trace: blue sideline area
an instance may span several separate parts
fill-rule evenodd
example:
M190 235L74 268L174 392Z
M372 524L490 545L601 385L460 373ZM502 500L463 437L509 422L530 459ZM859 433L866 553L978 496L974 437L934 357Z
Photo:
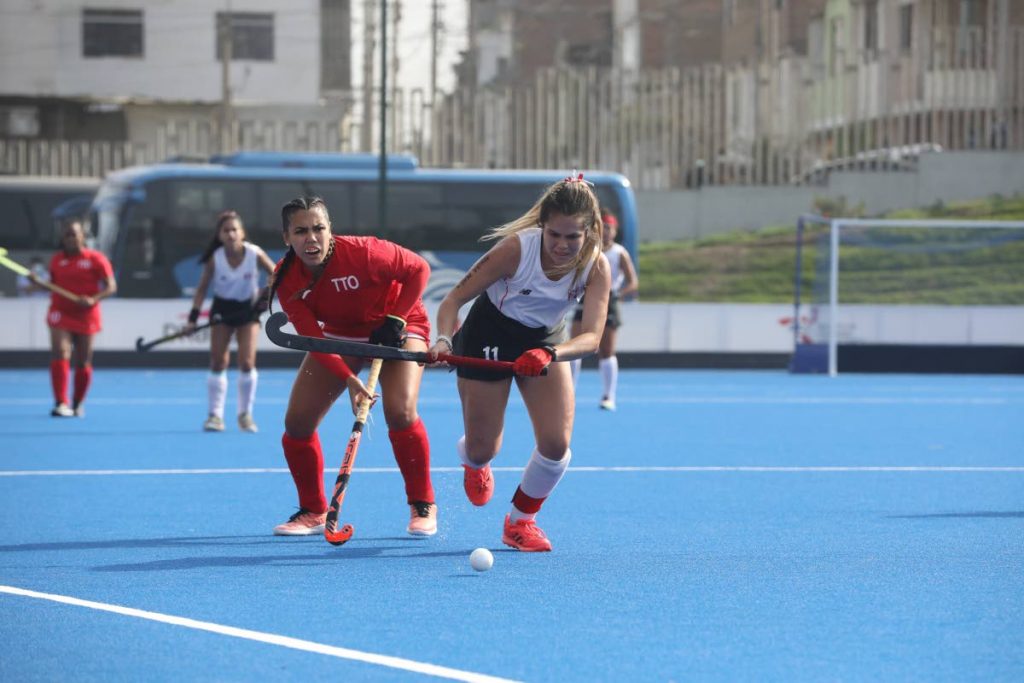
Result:
M538 519L554 543L554 553L533 556L508 550L500 542L501 522L533 443L524 407L513 397L491 505L477 509L465 500L454 444L462 429L454 375L429 370L422 391L421 413L431 435L441 532L421 541L404 535L408 513L379 406L364 438L342 517L356 526L356 538L338 549L318 538L273 538L269 530L292 512L297 501L280 452L281 421L294 371L263 369L255 413L261 432L204 434L205 372L194 370L115 370L99 367L84 419L52 419L46 370L0 370L0 680L17 681L488 680L564 681L767 680L1022 680L1024 670L1024 378L1010 376L792 375L781 372L623 371L617 412L598 411L599 376L587 370L581 378L572 467ZM326 420L327 481L332 483L352 418L342 404ZM220 633L62 602L44 596L60 596L215 624ZM481 545L495 552L495 568L479 575L469 568L468 554ZM244 639L227 628L259 632L269 639ZM282 638L300 639L321 649L301 650ZM234 414L233 371L227 413Z

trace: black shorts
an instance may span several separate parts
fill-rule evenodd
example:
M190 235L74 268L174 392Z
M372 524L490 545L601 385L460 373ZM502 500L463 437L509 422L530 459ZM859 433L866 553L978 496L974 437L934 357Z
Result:
M254 301L243 301L214 297L210 312L210 318L216 324L224 324L230 327L240 327L259 321L259 314L254 310Z
M564 321L553 328L535 328L524 325L502 314L484 293L477 298L465 320L453 339L453 351L457 355L494 360L514 361L527 350L560 343L566 339ZM476 368L457 367L457 375L463 378L488 381L509 379L509 374Z
M618 328L622 325L622 320L619 305L618 296L612 292L609 297L607 316L605 327L613 330ZM582 298L574 313L573 322L581 322L583 315L583 300Z

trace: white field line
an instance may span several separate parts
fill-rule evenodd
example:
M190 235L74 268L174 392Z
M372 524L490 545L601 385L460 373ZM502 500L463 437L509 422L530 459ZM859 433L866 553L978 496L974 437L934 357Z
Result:
M0 593L43 600L112 613L197 630L344 659L355 661L447 679L475 683L507 683L510 680L401 658L328 645L280 635L222 625L193 619L71 597L28 590L0 584Z
M649 472L666 473L758 472L773 473L839 473L843 472L948 473L960 472L973 473L1024 473L1024 466L943 466L939 465L901 466L753 466L570 466L568 473L605 473L628 472L645 473ZM229 474L289 474L288 468L215 468L183 469L119 469L89 470L16 470L0 471L0 477L45 476L112 476L135 475L206 475ZM361 474L399 474L398 467L356 467L353 471ZM432 473L459 473L463 471L461 467L431 467ZM522 467L492 467L493 472L522 472Z
M843 396L741 396L701 395L699 396L619 397L619 405L695 404L726 405L883 405L1002 405L1019 402L1009 398L979 396L947 397ZM175 405L179 406L206 405L205 400L200 398L168 398L142 397L138 398L96 398L89 401L89 405L128 406ZM51 406L53 400L41 398L0 398L0 406ZM420 403L432 405L455 405L460 402L456 395L450 398L420 397ZM283 405L287 403L287 398L260 398L260 405Z

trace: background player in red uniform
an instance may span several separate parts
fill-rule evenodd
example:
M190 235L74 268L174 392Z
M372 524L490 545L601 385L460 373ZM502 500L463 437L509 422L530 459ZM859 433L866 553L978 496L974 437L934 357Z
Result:
M282 207L284 238L289 250L276 267L272 287L295 329L303 336L331 336L422 351L426 350L431 326L421 298L429 277L429 265L420 256L393 243L371 237L333 235L326 204L319 197L299 197ZM323 475L323 457L317 429L334 402L347 388L354 412L360 398L372 398L357 374L364 363L361 359L309 352L301 364L290 395L282 441L285 457L297 488L300 508L288 521L274 528L276 535L306 535L323 532L327 507ZM395 457L404 479L410 518L407 530L410 535L427 536L436 533L436 506L430 475L428 435L416 409L423 368L413 362L385 361L379 379L386 422Z
M116 283L110 261L100 252L86 247L81 221L71 221L63 226L61 234L61 250L52 256L49 267L51 282L78 295L77 302L53 292L47 318L51 339L50 373L55 403L51 415L57 417L84 416L83 403L92 379L93 336L101 330L100 301L116 293ZM68 405L67 391L72 359L75 367L72 406Z

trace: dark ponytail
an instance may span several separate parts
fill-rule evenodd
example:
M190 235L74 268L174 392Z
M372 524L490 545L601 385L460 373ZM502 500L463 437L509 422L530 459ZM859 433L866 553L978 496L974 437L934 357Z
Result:
M217 218L214 234L210 242L198 260L199 264L205 264L217 249L223 245L219 236L219 231L226 220L233 219L237 219L242 226L244 232L244 225L239 214L233 210L227 210L219 214Z

